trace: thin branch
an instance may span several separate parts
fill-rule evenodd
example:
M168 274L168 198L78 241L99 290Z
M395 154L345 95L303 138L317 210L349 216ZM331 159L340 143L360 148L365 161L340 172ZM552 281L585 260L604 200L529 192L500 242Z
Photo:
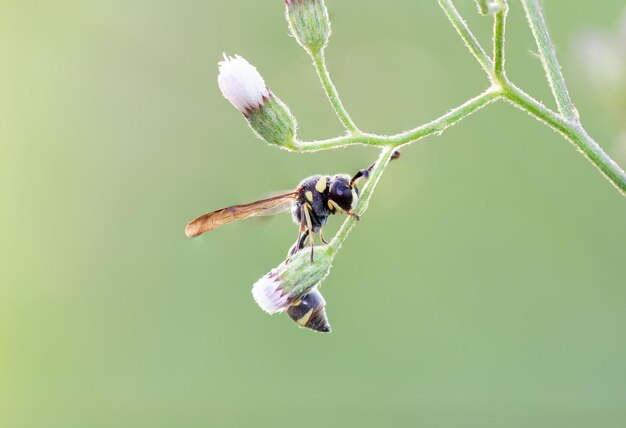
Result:
M557 59L554 46L552 42L539 4L537 0L521 0L522 4L524 8L540 55L541 61L551 89L558 106L558 109L562 116L571 121L577 122L579 119L578 113L571 100L565 83L561 68Z
M492 81L494 80L493 71L493 63L473 34L455 7L451 0L437 0L454 27L463 40L465 44Z
M405 145L434 134L439 134L449 127L494 101L501 96L501 89L498 87L492 87L478 96L471 99L441 116L427 123L408 131L389 136L385 136L372 134L366 134L351 136L345 136L324 140L309 142L297 142L295 150L301 152L310 152L345 147L356 144L381 147L386 146L390 146L397 147L401 145Z
M506 0L500 0L499 4L500 10L495 13L494 20L493 42L494 72L496 77L499 81L503 81L505 71L504 67L505 57L505 38L506 20L508 12L508 5Z
M365 134L342 136L324 140L319 140L308 142L297 141L295 147L295 151L300 152L312 152L347 147L356 144L381 147L388 144L386 137L372 134Z
M316 70L329 100L335 112L345 128L352 134L359 134L361 133L358 128L349 115L342 103L338 94L338 92L331 79L325 61L323 49L311 54Z
M532 116L560 133L568 140L575 145L596 168L626 197L626 174L603 150L586 132L579 123L564 118L546 107L538 101L527 94L519 88L509 82L504 89L504 97L514 105L529 113Z
M374 167L370 173L367 181L361 190L359 198L356 206L354 212L360 216L366 211L375 188L379 181L392 156L394 150L394 146L386 146L382 151ZM344 222L330 243L329 248L336 253L340 248L357 221L355 217L349 216Z
M428 123L408 131L389 137L392 143L396 146L407 144L433 134L438 134L459 121L494 101L498 99L501 95L501 88L493 86L481 94L471 99L440 117Z
M479 13L483 15L487 15L489 11L489 6L488 8L487 0L475 0L478 8Z

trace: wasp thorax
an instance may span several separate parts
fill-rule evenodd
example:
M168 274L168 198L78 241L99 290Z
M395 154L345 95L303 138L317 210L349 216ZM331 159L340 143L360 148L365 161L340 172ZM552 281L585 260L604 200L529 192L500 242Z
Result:
M320 332L330 332L331 329L326 316L325 309L326 302L321 294L318 290L313 290L301 298L292 305L288 307L287 312L290 318L296 322L301 327L308 328Z

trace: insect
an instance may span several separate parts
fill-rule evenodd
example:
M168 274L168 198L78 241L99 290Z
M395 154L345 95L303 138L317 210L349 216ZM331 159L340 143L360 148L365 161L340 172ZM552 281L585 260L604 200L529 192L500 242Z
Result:
M318 290L313 290L302 297L295 303L290 305L286 311L289 317L301 327L308 328L316 331L325 333L331 330L325 311L325 306L326 302L321 294Z
M359 179L368 177L375 164L372 164L369 168L358 171L353 177L343 174L338 174L333 176L317 175L309 177L300 182L294 191L246 204L229 206L200 216L189 223L186 227L185 232L188 237L195 237L231 222L257 216L269 215L291 210L294 221L300 226L296 241L288 253L289 258L304 247L308 238L311 250L310 259L314 261L314 240L313 233L319 233L321 241L328 244L323 235L323 228L331 214L342 213L352 216L358 220L359 216L353 211L353 205L359 194L356 184ZM395 151L390 159L399 159L400 153Z

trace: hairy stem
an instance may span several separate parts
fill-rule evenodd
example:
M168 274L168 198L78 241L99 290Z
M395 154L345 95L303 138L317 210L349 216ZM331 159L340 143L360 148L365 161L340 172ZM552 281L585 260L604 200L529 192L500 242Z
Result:
M566 86L560 65L556 57L555 49L550 37L538 0L520 0L525 10L532 33L535 39L543 67L552 92L555 98L559 111L563 117L571 121L578 121L578 113L571 100Z
M448 18L470 51L493 82L494 79L492 62L467 25L455 7L451 0L437 0Z
M310 53L314 63L314 65L327 96L335 112L345 128L352 134L359 134L361 133L349 115L342 103L339 97L338 92L331 79L325 62L324 51L320 50L315 52Z
M493 41L494 73L497 80L501 82L503 81L505 72L504 65L505 57L504 53L505 45L505 33L506 19L508 12L508 5L505 0L500 0L499 4L500 10L495 13L494 22Z
M389 162L394 151L394 146L385 146L382 150L380 155L366 182L361 190L360 196L356 205L354 212L360 216L364 214L367 209L375 188ZM357 221L355 217L349 216L344 222L330 243L329 248L335 254L340 248Z
M385 136L372 134L366 134L351 136L345 136L324 140L309 142L296 142L296 151L303 152L310 152L345 147L356 144L382 147L385 146L392 146L396 147L408 144L428 136L441 133L446 129L466 117L492 102L502 95L500 87L492 87L476 97L471 99L447 113L427 123L408 131L389 136Z
M387 144L386 137L373 134L368 134L364 133L359 135L354 135L342 136L323 140L319 140L308 142L299 141L295 143L295 150L299 152L313 152L332 149L341 148L357 144L371 146L382 146Z
M626 197L626 174L602 149L587 133L577 120L574 122L563 117L549 109L517 87L509 82L504 89L504 97L513 104L529 113L534 117L560 133L580 150L590 162L592 162L609 181Z
M485 15L489 12L488 3L487 5L487 0L475 0L480 14Z
M482 50L456 9L451 0L438 0L456 29L479 63L489 74L494 86L500 86L505 98L554 130L560 133L580 150L622 194L626 197L626 174L602 149L589 135L580 124L578 113L570 98L542 13L538 0L521 0L526 12L531 29L536 42L548 81L557 103L560 114L555 113L511 83L506 79L504 64L505 59L504 40L505 24L508 8L505 0L497 0L500 7L494 18L494 56L493 73L490 68L486 68L486 63L489 59Z
M469 100L463 104L453 109L446 114L430 122L408 131L389 137L389 142L395 146L404 145L413 142L430 135L440 133L449 127L497 99L501 93L500 87L493 86L481 94Z

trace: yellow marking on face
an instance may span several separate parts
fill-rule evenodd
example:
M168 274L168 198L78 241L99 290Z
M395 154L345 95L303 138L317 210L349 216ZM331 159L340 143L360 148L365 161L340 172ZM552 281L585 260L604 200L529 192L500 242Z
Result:
M311 317L312 313L313 313L313 309L309 310L304 316L296 321L298 325L302 326L304 327L307 323Z
M315 189L319 192L322 193L326 190L327 184L327 178L325 177L323 177L319 179L315 185Z
M337 203L329 199L328 202L328 204L330 208L340 212L345 212Z
M311 191L306 191L305 194L306 199L312 202L313 200L313 195Z

